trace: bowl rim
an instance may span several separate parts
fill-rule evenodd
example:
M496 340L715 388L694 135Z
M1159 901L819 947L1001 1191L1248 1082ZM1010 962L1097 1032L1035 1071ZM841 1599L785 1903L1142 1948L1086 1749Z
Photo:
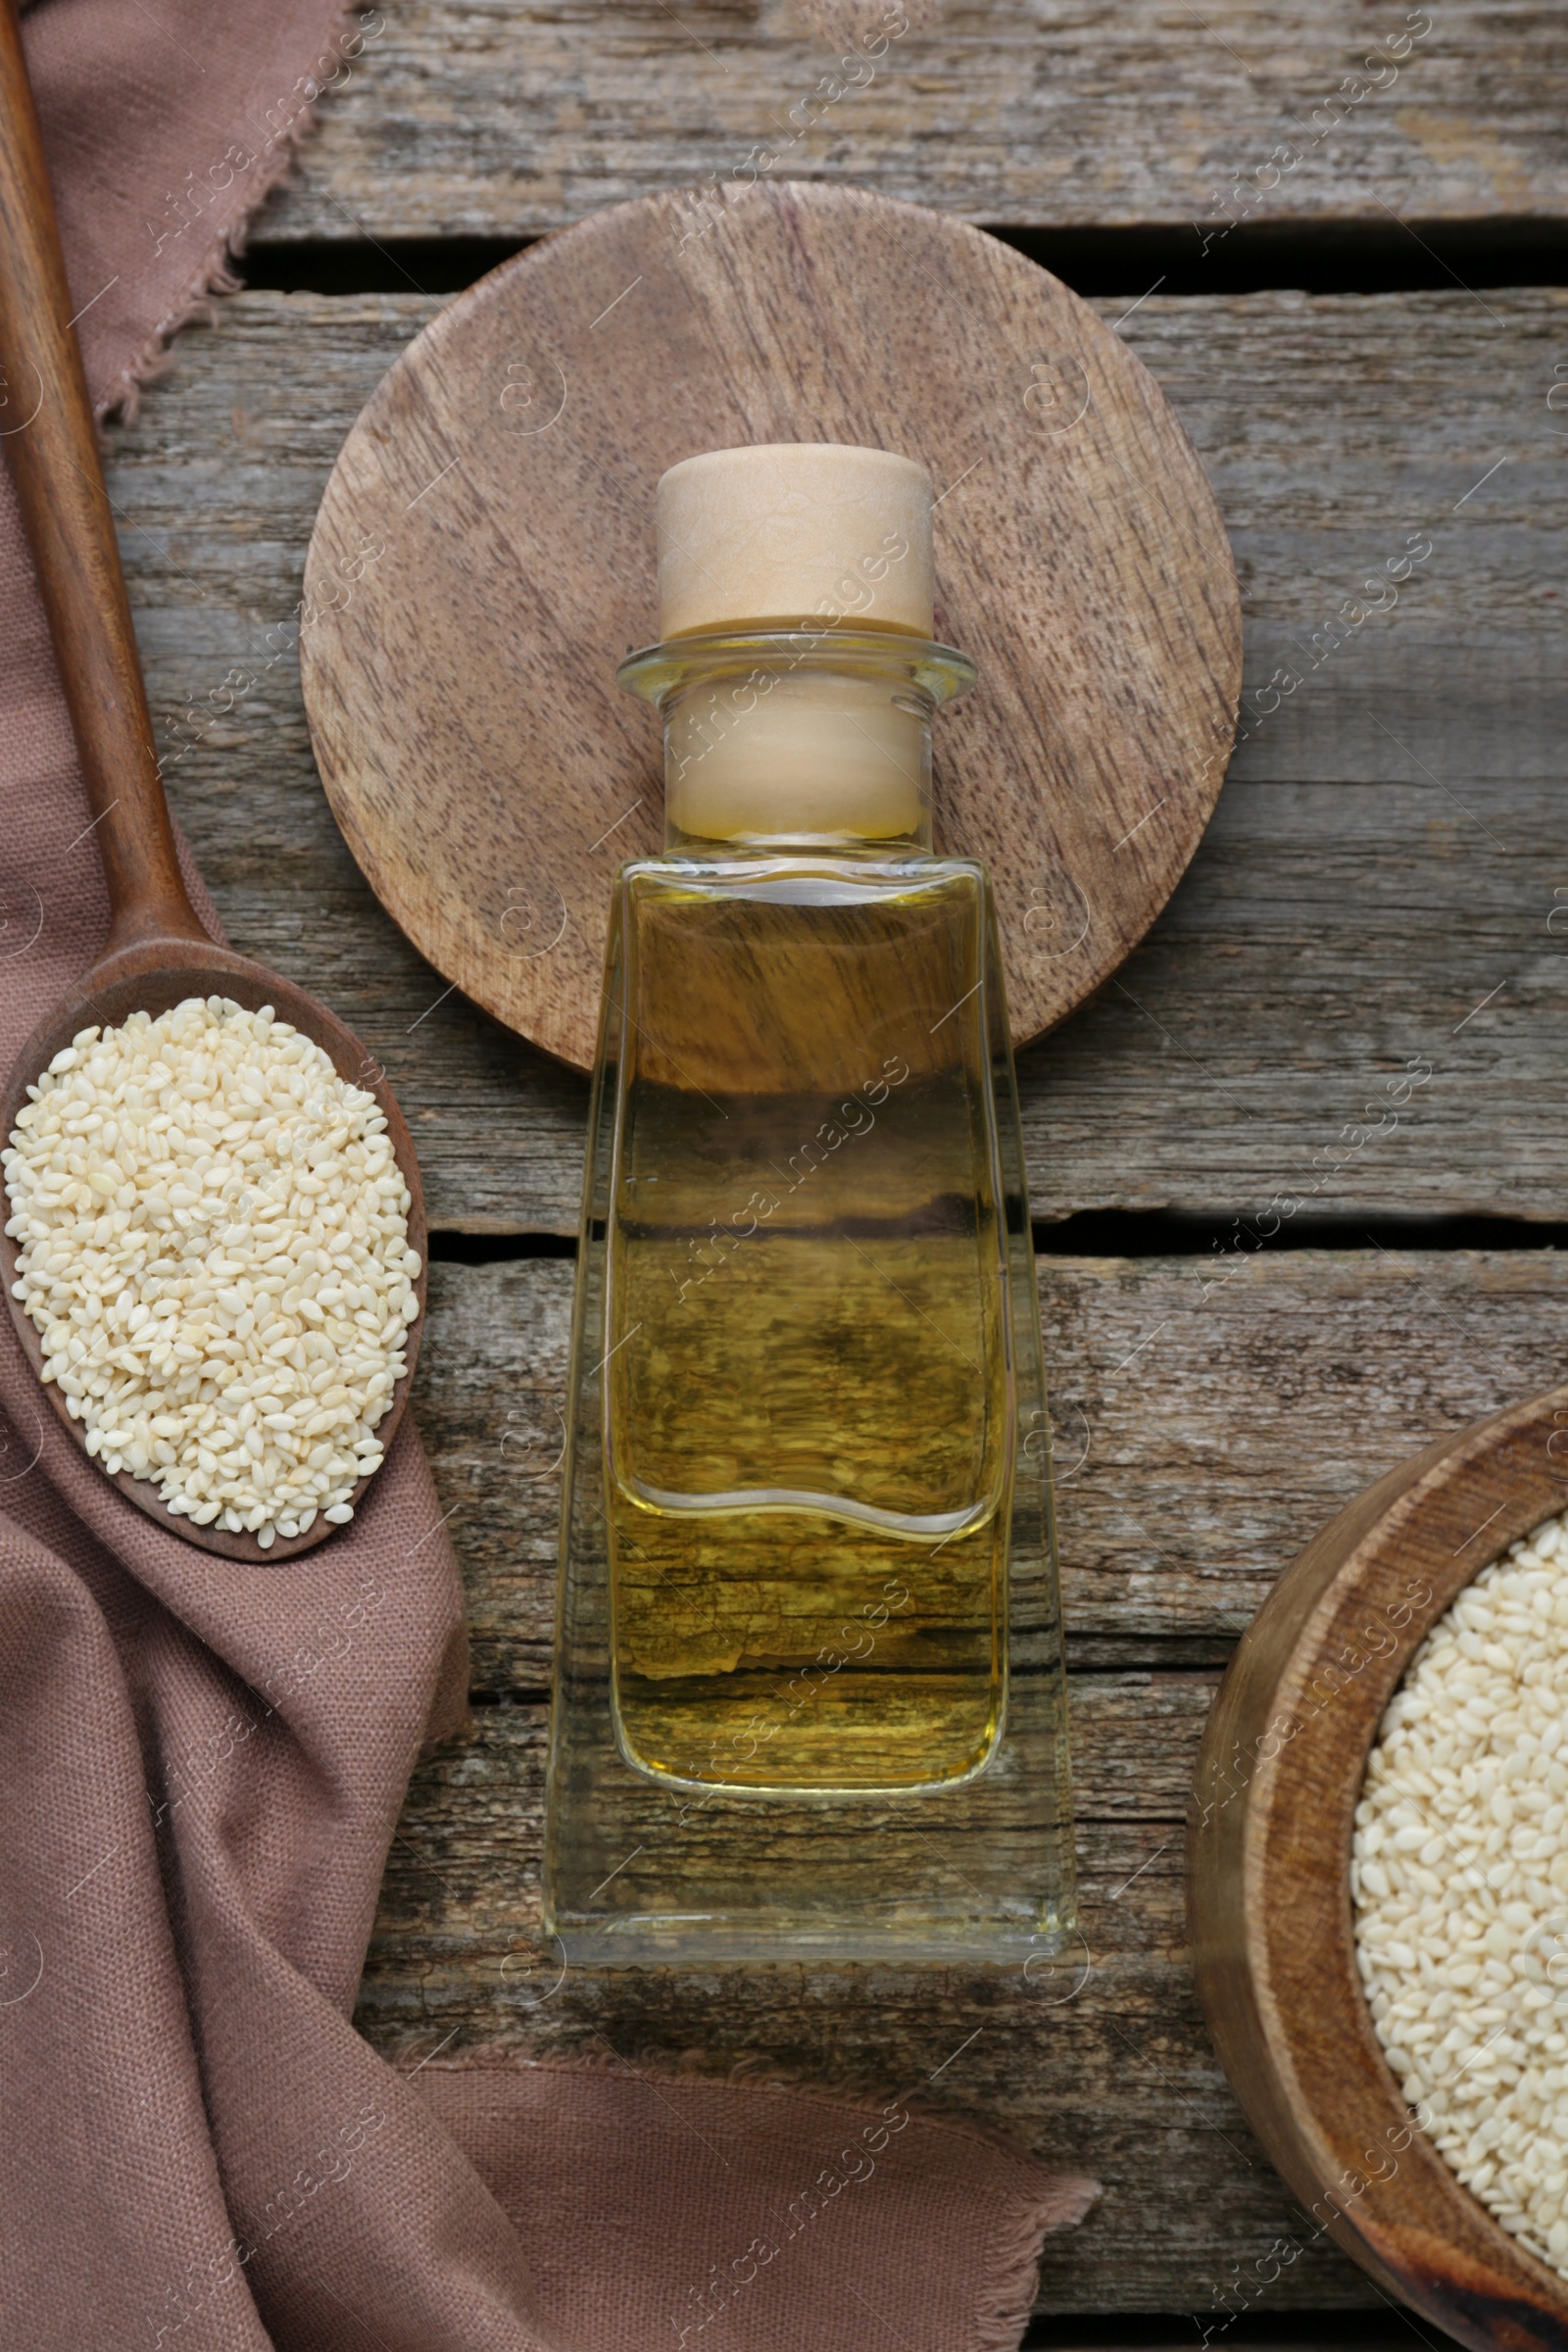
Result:
M1429 1447L1370 1486L1310 1542L1259 1610L1231 1663L1205 1729L1194 1784L1188 1841L1189 1923L1195 1974L1216 2050L1254 2131L1315 2223L1375 2278L1468 2346L1560 2351L1568 2336L1568 2280L1503 2229L1432 2145L1383 2054L1356 1966L1349 1877L1354 1812L1381 1719L1414 1653L1462 1589L1520 1536L1568 1507L1568 1386L1532 1397Z

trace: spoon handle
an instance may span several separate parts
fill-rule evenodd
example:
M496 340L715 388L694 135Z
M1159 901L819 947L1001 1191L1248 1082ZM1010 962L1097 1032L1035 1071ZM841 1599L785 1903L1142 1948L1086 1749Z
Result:
M45 159L14 1L0 0L0 426L43 600L96 831L111 906L110 952L154 938L206 938L180 876L80 354Z

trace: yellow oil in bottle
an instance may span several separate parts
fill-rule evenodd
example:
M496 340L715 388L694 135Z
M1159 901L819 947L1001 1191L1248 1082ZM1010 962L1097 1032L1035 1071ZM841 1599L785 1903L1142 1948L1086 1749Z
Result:
M665 854L622 866L614 885L588 1135L563 1475L562 1559L543 1868L544 1919L569 1960L665 1964L674 1959L1033 1959L1054 1948L1072 1917L1071 1813L1044 1372L1017 1101L995 921L982 866L933 852L932 715L974 686L974 664L935 639L934 494L923 467L889 451L787 442L691 456L663 474L655 500L660 641L628 654L616 676L661 716L664 757Z
M1004 1704L1006 1556L1015 1411L987 1032L987 911L978 868L927 857L915 862L786 858L631 867L623 878L618 1109L608 1236L604 1379L613 1698L623 1752L646 1771L717 1788L895 1790L955 1781L982 1766L996 1742Z

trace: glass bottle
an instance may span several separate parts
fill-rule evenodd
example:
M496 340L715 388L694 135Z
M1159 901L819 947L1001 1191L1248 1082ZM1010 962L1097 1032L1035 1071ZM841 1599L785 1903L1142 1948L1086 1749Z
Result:
M546 1867L547 1922L578 1958L1033 1954L1054 1943L1072 1906L1062 1684L1038 1305L997 927L983 867L931 849L930 717L975 678L969 662L930 637L930 487L922 468L886 453L795 443L689 460L660 486L662 643L625 661L619 674L664 720L666 851L625 865L615 885L590 1138L575 1316Z

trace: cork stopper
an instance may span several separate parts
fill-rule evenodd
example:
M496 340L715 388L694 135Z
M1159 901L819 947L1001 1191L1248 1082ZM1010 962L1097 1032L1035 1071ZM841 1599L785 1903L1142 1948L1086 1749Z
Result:
M798 624L810 619L930 637L933 628L932 490L928 472L913 461L889 452L829 443L782 443L724 450L683 460L664 473L658 486L656 510L659 562L659 634L664 640L698 632Z

